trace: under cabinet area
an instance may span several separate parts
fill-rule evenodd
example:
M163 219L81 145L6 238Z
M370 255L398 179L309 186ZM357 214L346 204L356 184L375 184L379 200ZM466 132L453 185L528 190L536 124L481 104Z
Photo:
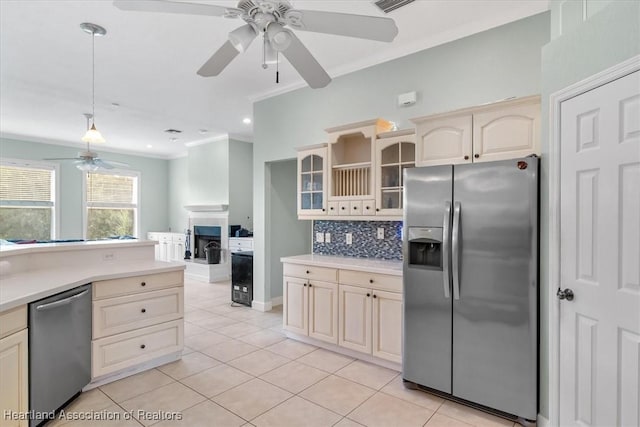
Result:
M183 347L183 316L184 312L183 281L183 270L93 282L92 380L124 370L159 357L180 352Z
M28 340L27 317L27 306L22 306L0 314L0 378L2 383L0 389L0 414L2 414L0 425L9 427L28 427L28 420L13 419L7 414L24 414L29 410L28 399Z
M499 102L478 107L468 108L451 112L412 119L416 126L417 157L416 166L425 166L493 161L523 157L532 154L540 155L540 96L522 98Z
M284 258L283 299L283 329L294 334L291 338L306 337L336 345L335 349L343 348L361 353L364 358L370 357L372 361L379 359L401 364L402 352L402 278L399 274L385 274L351 270L346 265L335 268L310 264L301 264L287 263Z

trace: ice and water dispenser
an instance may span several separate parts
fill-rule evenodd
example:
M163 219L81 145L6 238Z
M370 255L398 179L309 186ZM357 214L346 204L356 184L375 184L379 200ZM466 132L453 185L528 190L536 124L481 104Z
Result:
M414 266L420 266L435 269L442 270L443 265L442 258L442 253L443 231L442 227L409 227L408 232L409 254L409 265Z

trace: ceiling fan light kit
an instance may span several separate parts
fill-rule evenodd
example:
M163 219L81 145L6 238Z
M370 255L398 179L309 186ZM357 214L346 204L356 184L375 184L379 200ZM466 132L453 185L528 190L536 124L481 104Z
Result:
M277 54L273 55L272 49L283 54L311 88L322 88L330 83L331 78L299 39L287 26L297 30L339 35L386 42L393 41L399 30L391 18L308 10L297 10L287 1L265 0L240 0L235 9L217 5L160 0L145 1L141 0L115 0L114 5L121 10L146 12L203 15L242 19L248 24L231 32L227 40L197 72L201 76L210 77L219 75L239 53L244 52L259 33L263 33L263 69L270 63L277 63Z

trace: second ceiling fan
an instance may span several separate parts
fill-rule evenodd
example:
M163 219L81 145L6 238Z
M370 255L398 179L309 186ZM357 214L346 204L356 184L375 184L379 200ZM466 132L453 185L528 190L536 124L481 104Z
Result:
M260 33L263 37L263 66L274 61L278 53L282 53L311 88L323 88L332 80L323 68L292 31L288 27L298 30L339 35L388 42L392 42L398 32L395 22L389 18L320 11L294 9L288 1L240 0L236 8L207 4L157 0L115 0L113 4L121 10L214 16L243 19L246 24L229 33L228 39L197 72L202 77L218 76L238 54L245 51Z

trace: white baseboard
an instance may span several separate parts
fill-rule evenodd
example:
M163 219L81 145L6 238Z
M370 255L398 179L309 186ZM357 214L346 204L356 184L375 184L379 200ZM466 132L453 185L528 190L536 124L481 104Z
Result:
M537 427L550 427L550 423L549 420L540 414L538 414L537 417Z
M272 307L272 305L271 301L267 302L262 302L254 300L253 299L251 308L262 312L266 312L271 311Z
M283 297L281 296L273 298L271 300L272 307L279 306L279 305L283 305Z

